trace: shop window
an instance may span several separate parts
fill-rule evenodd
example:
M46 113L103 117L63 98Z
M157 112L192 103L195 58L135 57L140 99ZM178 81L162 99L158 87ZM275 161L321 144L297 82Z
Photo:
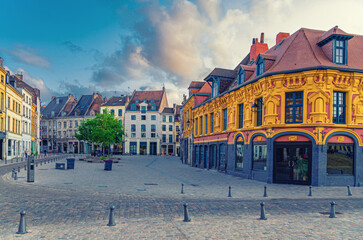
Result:
M242 137L240 137L237 139L236 146L236 155L235 168L238 169L243 169L243 157L244 149L244 145Z
M267 158L267 145L265 141L261 142L253 142L253 170L267 170L267 164L266 166Z
M302 123L303 119L303 92L293 92L289 93L286 93L286 102L285 121L287 123Z
M333 123L340 124L345 124L346 122L345 112L346 106L346 93L342 92L333 92Z
M347 144L341 143L328 143L327 148L327 175L353 175L354 157L354 145L351 143Z
M137 142L130 142L130 153L132 154L136 154L137 152Z

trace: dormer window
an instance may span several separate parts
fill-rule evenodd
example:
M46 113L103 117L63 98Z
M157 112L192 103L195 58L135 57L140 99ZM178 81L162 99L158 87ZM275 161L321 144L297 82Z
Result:
M219 85L217 81L214 81L212 87L212 97L216 97L218 94L218 85Z
M148 101L145 99L143 99L143 103L146 103Z
M146 106L141 106L141 113L146 113Z
M341 40L335 39L334 44L334 63L339 64L346 64L346 42L345 40Z
M135 99L135 103L139 103L139 99Z
M256 65L256 76L258 76L264 73L265 69L265 66L264 61L262 57L259 57L257 62Z
M152 104L154 103L154 99L152 99L150 100Z
M136 104L131 104L131 109L132 111L136 111ZM135 102L136 102L136 101L135 100Z
M154 104L151 105L151 110L154 111L156 111L156 105Z
M245 79L245 73L243 69L242 68L241 66L239 73L238 74L238 85L239 85L243 83L244 83Z

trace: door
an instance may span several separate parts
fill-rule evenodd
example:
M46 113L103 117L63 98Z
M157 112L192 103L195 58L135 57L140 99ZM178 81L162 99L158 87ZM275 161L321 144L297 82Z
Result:
M275 155L274 160L274 183L287 183L308 185L311 184L311 143L304 143L294 144L290 142L279 142L275 143L275 147L274 151Z
M157 150L156 152L157 148L157 143L155 142L150 142L150 155L156 155L157 154Z

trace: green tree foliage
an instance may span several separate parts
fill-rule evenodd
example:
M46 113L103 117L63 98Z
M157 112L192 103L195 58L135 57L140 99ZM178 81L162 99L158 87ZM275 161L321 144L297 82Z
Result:
M75 137L80 141L88 141L89 143L102 144L102 146L106 147L112 144L118 144L122 143L122 141L124 134L124 128L116 118L115 118L107 108L102 114L97 114L95 118L89 119L81 123L78 128L78 133L75 134Z

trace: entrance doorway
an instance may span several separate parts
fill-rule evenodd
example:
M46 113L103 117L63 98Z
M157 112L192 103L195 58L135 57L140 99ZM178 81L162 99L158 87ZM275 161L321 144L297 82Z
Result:
M150 155L157 155L157 143L155 142L150 142Z
M310 142L302 142L298 143L286 142L278 142L274 144L274 183L286 183L307 185L311 185L311 151L312 147Z

